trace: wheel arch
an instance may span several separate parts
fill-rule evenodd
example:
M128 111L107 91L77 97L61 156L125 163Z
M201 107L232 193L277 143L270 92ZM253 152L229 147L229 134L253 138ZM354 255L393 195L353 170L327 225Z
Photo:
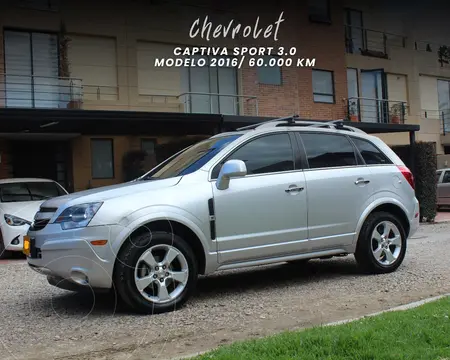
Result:
M149 231L161 231L175 234L183 238L192 249L195 255L197 262L199 274L204 274L206 270L207 249L206 248L198 233L199 229L193 230L194 226L178 219L173 219L165 217L163 218L149 219L141 222L133 227L132 229L124 239L117 250L117 251L118 256L121 250L125 247L123 246L134 237ZM116 259L120 256L116 257L114 268L115 268L118 260Z
M410 228L410 223L408 218L406 209L397 201L387 201L373 204L369 209L364 212L359 221L355 237L354 243L356 244L359 238L360 232L363 225L367 218L374 213L379 212L386 212L396 216L403 226L407 238L409 236Z

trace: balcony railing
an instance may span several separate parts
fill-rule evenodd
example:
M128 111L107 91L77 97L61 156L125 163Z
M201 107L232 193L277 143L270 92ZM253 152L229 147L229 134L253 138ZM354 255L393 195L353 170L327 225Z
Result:
M258 100L256 96L252 96L231 94L213 93L191 92L186 92L178 96L184 106L184 111L188 113L205 113L231 115L241 115L258 116Z
M19 108L82 108L82 105L102 107L99 102L105 101L114 106L119 98L118 86L95 85L83 84L80 79L69 78L21 75L0 74L0 107ZM140 105L143 111L150 111L158 106L165 111L173 111L189 113L196 113L258 116L258 100L256 96L250 96L233 94L189 92L178 95L167 95L163 94L139 95L141 101L144 101Z
M83 96L82 91L82 83L80 79L58 77L6 74L0 74L0 107L21 108L81 108Z
M450 46L448 45L440 44L427 41L415 41L414 46L415 46L415 50L425 52L434 53L436 56L436 61L438 61L441 67L450 67Z
M422 114L421 117L425 119L430 119L439 120L440 126L440 134L443 135L450 134L450 107L449 109L439 110L422 110Z
M377 99L357 97L352 97L347 100L348 112L348 116L351 121L378 123L403 124L405 122L407 113L407 103L400 101L394 101L383 99Z
M345 37L346 51L347 53L358 54L382 58L388 58L389 50L392 47L406 48L406 37L401 35L389 33L358 27L347 25L345 25Z

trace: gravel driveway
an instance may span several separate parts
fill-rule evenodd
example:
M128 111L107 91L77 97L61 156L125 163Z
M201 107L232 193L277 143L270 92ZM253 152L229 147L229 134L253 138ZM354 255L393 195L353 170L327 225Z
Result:
M398 271L389 275L365 276L358 274L353 257L310 262L305 268L286 264L220 273L200 279L198 293L183 309L173 313L150 316L138 316L116 309L114 300L71 293L51 287L44 278L30 270L23 261L0 264L0 324L2 332L0 348L0 360L33 359L110 360L165 359L182 354L189 354L243 338L262 336L274 332L359 316L431 296L450 292L450 223L433 225L424 225L410 241L405 261Z

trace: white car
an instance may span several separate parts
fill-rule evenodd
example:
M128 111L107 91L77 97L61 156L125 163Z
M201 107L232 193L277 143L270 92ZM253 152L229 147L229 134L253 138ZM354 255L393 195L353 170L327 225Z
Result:
M68 194L68 192L59 184L52 180L33 178L15 178L0 180L0 236L0 259L7 258L12 251L23 251L23 237L27 232L33 220L34 216L38 211L42 203L51 198Z

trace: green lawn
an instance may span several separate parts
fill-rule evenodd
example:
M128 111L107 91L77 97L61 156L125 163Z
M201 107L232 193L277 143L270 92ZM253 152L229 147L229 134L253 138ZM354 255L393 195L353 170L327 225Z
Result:
M222 347L215 351L196 357L195 360L214 359L218 360L245 359L266 360L284 359L316 359L389 360L400 360L404 359L419 360L423 359L444 360L450 360L450 298L445 298L411 310L387 313L377 316L342 325L326 327L318 327L296 332L288 332L267 338L237 343Z

